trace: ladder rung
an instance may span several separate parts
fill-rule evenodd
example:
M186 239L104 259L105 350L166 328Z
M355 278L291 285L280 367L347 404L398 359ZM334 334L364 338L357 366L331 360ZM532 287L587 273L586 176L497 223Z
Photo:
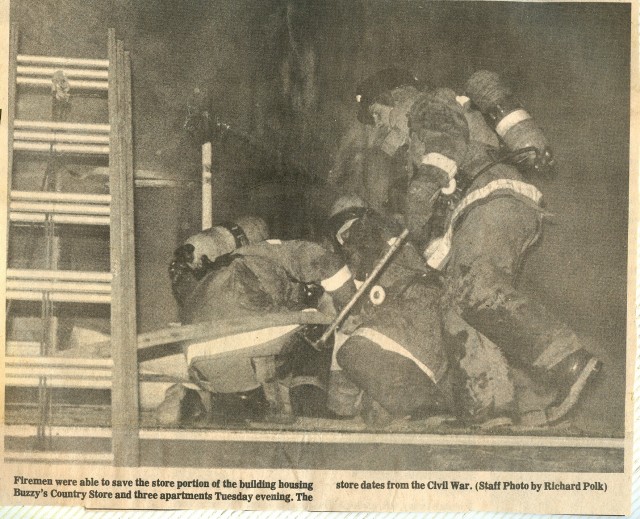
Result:
M108 358L61 357L44 356L7 356L5 359L5 366L36 368L54 368L58 367L69 368L90 368L95 369L110 370L113 365L112 359Z
M185 181L170 179L154 179L134 178L134 186L137 188L167 188L190 189L194 189L198 184L194 182Z
M97 215L108 216L110 213L110 206L99 204L89 204L61 202L53 201L54 202L35 200L17 200L19 201L10 200L10 211L24 212L60 214L89 215Z
M108 283L112 280L112 275L110 272L76 271L54 270L15 269L9 268L6 275L7 279L30 279L53 280L78 281L86 281Z
M100 465L113 464L114 460L114 454L109 452L101 453L87 453L68 451L25 451L27 452L5 450L4 455L4 459L5 463L65 463L99 464Z
M96 204L109 205L111 201L111 194L73 193L49 191L29 191L11 190L11 201L27 201L50 202L61 202L70 203L77 202L87 204Z
M72 133L44 132L17 130L14 133L14 140L33 141L41 141L49 143L51 142L58 143L63 142L70 143L93 144L100 144L109 145L109 135Z
M70 88L81 90L99 90L108 91L108 81L75 80L71 78L68 82ZM18 76L15 82L19 85L43 87L50 87L52 83L51 79L45 78L36 78L25 76Z
M7 386L38 387L42 384L47 387L66 388L110 389L112 382L112 371L113 363L112 359L103 359L60 357L5 357L5 378Z
M46 377L46 388L67 388L90 389L110 389L112 384L110 379L95 379L80 378L58 377ZM40 387L40 377L31 375L19 376L11 376L7 373L5 379L6 386L11 387Z
M79 379L96 382L100 384L106 382L111 383L111 369L95 369L84 367L77 368L71 367L49 367L39 369L34 366L5 366L5 374L8 379L14 378L35 379L36 381L41 378L46 378L47 380L68 380Z
M79 387L101 389L107 389L111 387L113 362L111 358L106 359L51 357L6 357L5 366L5 378L7 386L36 387L42 383L48 387ZM141 372L138 380L147 387L151 387L155 384L161 384L190 383L190 381L180 377L175 376Z
M111 294L111 289L110 283L98 283L69 281L47 280L32 280L34 279L24 280L8 279L6 283L7 290L14 291L47 292L51 294L56 293L73 293L96 294Z
M50 152L77 154L98 155L109 155L109 146L88 144L69 144L38 142L19 141L15 140L12 147L17 151Z
M27 76L46 76L50 78L55 72L62 71L66 78L80 78L98 80L108 80L108 70L77 69L69 68L45 67L23 66L17 66L17 74Z
M111 429L104 427L92 427L88 426L80 427L75 425L71 426L61 426L51 425L47 427L47 431L51 436L67 438L111 438ZM17 438L18 437L27 438L38 434L38 425L25 424L15 425L5 424L4 429L5 437Z
M19 290L6 290L6 300L38 301L42 301L46 292L49 301L53 302L68 303L80 303L109 304L111 301L111 294L92 293L72 292L58 292Z
M17 63L22 64L36 64L56 66L74 66L98 68L108 69L109 65L109 61L105 59L70 58L49 56L31 55L17 54Z
M19 120L14 120L14 129L37 129L50 130L73 131L81 131L97 133L110 133L110 124L86 123L58 122L49 121Z
M42 346L40 342L32 341L12 341L10 340L6 342L6 356L17 356L26 354L33 355L40 355L41 347Z
M110 226L110 217L106 216L83 215L67 214L53 214L22 212L16 212L12 211L10 214L10 221L14 223L45 223L48 216L52 222L58 224L81 225L85 225Z

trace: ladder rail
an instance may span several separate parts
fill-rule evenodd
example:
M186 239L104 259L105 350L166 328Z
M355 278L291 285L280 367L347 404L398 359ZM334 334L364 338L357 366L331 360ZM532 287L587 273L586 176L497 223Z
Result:
M111 330L113 369L112 402L112 442L115 464L119 466L137 466L139 462L139 446L138 442L139 414L136 323L135 318L135 281L133 211L133 179L130 84L130 61L124 50L123 42L116 39L114 30L110 28L108 41L109 69L109 121L112 128L110 146L110 189L112 196L111 250L113 279L112 283Z
M14 137L16 140L27 141L37 141L51 143L68 143L91 144L108 144L109 140L108 135L98 134L66 133L29 131L21 130L15 130Z
M9 57L8 66L8 118L7 122L8 134L8 151L7 190L7 197L11 193L13 174L13 161L14 147L13 143L14 123L16 112L16 96L17 86L16 82L17 70L17 50L19 38L19 32L16 24L11 24L10 29ZM8 202L5 207L7 212L6 215L7 231L9 227L11 211ZM9 240L7 239L5 252L8 261L9 256Z
M52 280L18 279L8 279L6 286L7 290L17 290L39 292L50 292L93 293L109 294L112 291L109 283L81 281Z

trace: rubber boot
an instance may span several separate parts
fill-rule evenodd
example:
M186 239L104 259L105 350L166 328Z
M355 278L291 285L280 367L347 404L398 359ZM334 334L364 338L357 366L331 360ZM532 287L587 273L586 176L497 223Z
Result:
M329 417L329 412L327 408L327 389L318 376L311 376L301 375L292 378L285 385L284 382L280 382L288 387L292 411L295 416L300 416L322 418Z
M233 425L244 424L248 421L262 420L267 412L267 405L262 386L255 389L237 393L217 393L213 395L211 410L211 420L226 425Z
M352 418L361 412L363 391L356 385L348 379L342 370L333 370L330 372L327 402L328 409L338 417L343 418Z
M256 380L261 384L268 404L268 410L265 417L265 421L277 423L292 423L295 419L292 410L289 394L289 388L279 382L277 378L277 366L275 356L271 355L269 356L253 357L251 361L256 376Z
M363 400L363 409L362 414L367 427L373 429L384 429L390 426L394 422L401 420L408 420L410 416L398 417L393 415L383 407L380 403L373 399L366 393L364 393Z
M549 385L557 388L556 399L545 409L539 413L531 413L523 417L522 423L526 425L551 425L566 417L574 408L579 401L585 390L594 380L602 367L602 362L587 351L583 349L570 354L542 375L544 379Z
M165 398L155 411L155 417L158 424L162 426L177 426L195 422L207 416L207 411L201 399L199 392L188 388L181 384L176 384L166 389Z

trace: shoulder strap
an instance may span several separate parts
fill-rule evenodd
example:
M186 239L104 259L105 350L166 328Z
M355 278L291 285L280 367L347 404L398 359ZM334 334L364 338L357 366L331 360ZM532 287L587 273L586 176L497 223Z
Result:
M232 222L223 222L218 225L228 230L232 235L234 237L236 248L250 244L249 241L243 229L238 225Z

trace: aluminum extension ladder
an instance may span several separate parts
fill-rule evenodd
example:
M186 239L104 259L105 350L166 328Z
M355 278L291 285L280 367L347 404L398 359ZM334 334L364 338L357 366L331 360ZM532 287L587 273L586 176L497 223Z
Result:
M93 305L110 305L111 358L71 358L50 356L41 345L39 354L20 355L20 347L10 357L5 350L5 378L7 387L30 387L45 391L54 388L111 389L111 429L90 428L100 437L110 439L110 451L101 453L14 449L5 441L5 461L113 463L118 466L136 466L139 462L139 420L135 281L133 197L134 193L131 98L131 58L112 28L108 32L108 59L81 59L18 54L18 28L12 24L10 37L8 133L9 137L7 227L9 235L19 225L42 226L51 239L53 226L109 226L110 272L87 272L58 270L54 261L44 270L13 268L8 255L6 301L40 301L44 340L52 341L44 321L51 318L53 306L74 303ZM47 153L82 159L87 156L109 158L109 194L69 193L50 191L25 191L13 189L14 164L24 154L41 154ZM98 124L45 120L16 120L17 97L25 89L51 89L53 79L61 74L74 96L88 95L106 97L108 105L108 121ZM33 429L22 427L15 435L31 438ZM71 429L65 433L73 444L73 436L81 437L85 433ZM41 420L37 435L47 434L47 424Z

